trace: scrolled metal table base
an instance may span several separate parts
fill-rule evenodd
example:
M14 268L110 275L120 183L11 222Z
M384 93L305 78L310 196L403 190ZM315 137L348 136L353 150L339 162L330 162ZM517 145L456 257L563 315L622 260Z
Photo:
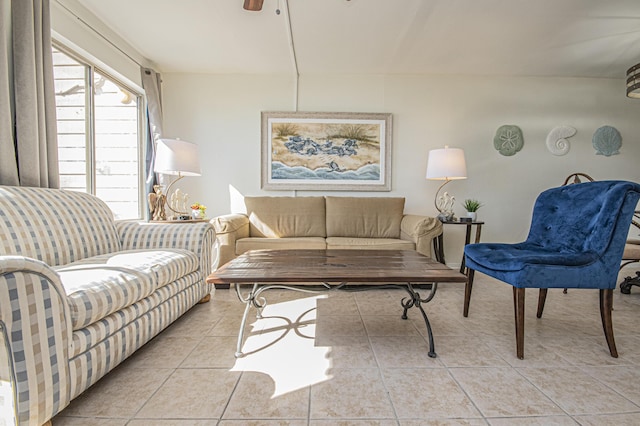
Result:
M348 282L342 282L338 284L324 283L318 286L300 285L269 284L263 285L254 282L250 291L243 296L240 285L235 284L236 294L240 301L245 304L245 308L240 327L235 355L236 359L243 356L242 347L244 336L244 332L249 311L252 306L257 310L256 318L261 320L263 311L267 304L266 298L260 295L265 291L274 289L295 291L314 294L330 291L338 291L357 292L371 290L396 289L400 288L405 290L409 296L401 299L400 303L403 309L401 319L408 319L407 313L410 308L417 307L420 311L424 319L428 334L429 348L428 356L432 358L437 357L431 326L422 304L430 302L435 295L437 288L437 283L433 283L427 297L423 299L411 283L370 285L364 284L348 286Z

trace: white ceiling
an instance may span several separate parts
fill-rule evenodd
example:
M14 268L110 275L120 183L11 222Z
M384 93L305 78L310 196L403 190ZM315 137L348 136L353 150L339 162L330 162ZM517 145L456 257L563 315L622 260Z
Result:
M626 69L640 61L640 0L287 0L299 74L335 73L362 74L462 74L591 77L625 78ZM242 8L243 0L79 0L82 4L164 72L231 73L292 73L294 68L288 37L285 0L265 0L262 12L249 12ZM284 12L276 15L277 7Z

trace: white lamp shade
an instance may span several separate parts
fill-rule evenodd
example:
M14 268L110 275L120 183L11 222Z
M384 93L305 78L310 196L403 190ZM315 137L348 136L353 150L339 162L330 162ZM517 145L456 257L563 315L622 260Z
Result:
M446 147L442 149L437 149L429 151L426 176L427 179L440 180L454 180L467 178L466 163L463 149Z
M200 176L201 172L198 153L198 148L196 144L181 140L173 139L161 139L157 142L154 166L154 172L163 174L187 176Z

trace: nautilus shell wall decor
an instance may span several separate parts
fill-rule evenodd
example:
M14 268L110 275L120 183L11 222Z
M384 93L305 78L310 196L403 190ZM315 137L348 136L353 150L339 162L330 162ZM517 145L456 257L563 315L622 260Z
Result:
M567 138L574 136L577 132L575 128L568 126L557 126L550 131L546 139L546 145L548 150L553 154L559 156L565 155L569 152L570 148L570 144Z
M618 130L611 126L602 126L595 131L592 139L592 143L597 155L602 155L609 156L619 154L619 150L622 145L622 138Z
M497 129L494 139L494 148L499 151L499 153L505 156L513 156L523 148L524 144L523 135L521 130L518 126L512 125L503 125Z

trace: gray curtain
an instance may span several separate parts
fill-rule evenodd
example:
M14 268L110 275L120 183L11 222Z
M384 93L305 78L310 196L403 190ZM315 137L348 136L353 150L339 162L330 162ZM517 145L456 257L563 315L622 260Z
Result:
M147 104L147 119L148 124L145 165L146 175L145 185L147 194L154 192L153 187L157 182L155 174L153 170L155 156L156 142L162 135L162 116L161 83L161 76L152 69L142 69L142 83L146 94Z
M49 0L10 0L8 6L4 0L0 6L2 10L0 40L0 184L58 188L59 183L55 99L51 45L51 34ZM10 17L5 15L8 7L10 11Z

